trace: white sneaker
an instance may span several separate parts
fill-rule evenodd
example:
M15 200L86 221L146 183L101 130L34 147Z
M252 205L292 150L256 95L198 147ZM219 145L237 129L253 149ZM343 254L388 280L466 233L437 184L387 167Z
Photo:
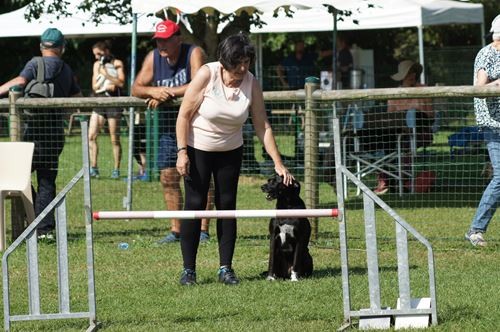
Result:
M487 246L487 242L484 239L482 233L478 232L472 233L469 232L465 234L465 239L470 241L470 243L474 246L478 246L483 247Z

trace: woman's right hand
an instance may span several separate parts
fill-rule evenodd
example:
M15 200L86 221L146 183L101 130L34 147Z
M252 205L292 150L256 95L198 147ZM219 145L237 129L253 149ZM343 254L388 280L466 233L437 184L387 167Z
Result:
M179 174L184 177L189 175L189 169L190 163L188 155L186 150L185 149L178 152L177 157L176 167Z

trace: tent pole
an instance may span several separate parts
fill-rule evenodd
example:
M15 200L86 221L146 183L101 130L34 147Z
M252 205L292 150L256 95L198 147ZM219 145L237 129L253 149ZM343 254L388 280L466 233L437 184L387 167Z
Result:
M333 39L332 37L333 42L332 67L332 89L335 90L337 89L337 17L338 11L334 7L332 16L333 18ZM347 87L342 87L345 88L349 88Z
M132 18L132 26L131 47L130 73L129 78L130 78L129 85L129 94L131 97L132 93L132 85L135 79L136 65L136 60L137 32L137 19L138 21L137 13L133 13Z
M420 79L420 81L423 85L425 82L425 72L424 53L423 33L423 26L421 25L416 28L418 28L418 32L419 52L419 61L422 66L423 70Z
M260 34L256 34L256 46L257 54L255 64L255 71L256 77L259 82L261 82L262 87L263 85L263 69L262 48L262 35Z

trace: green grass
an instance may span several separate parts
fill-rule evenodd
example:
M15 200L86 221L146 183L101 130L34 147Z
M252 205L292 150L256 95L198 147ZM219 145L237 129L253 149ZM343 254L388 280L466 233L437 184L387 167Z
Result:
M104 331L267 331L271 330L294 331L333 331L343 323L343 311L338 228L335 220L324 218L319 220L318 237L310 247L315 264L313 278L296 283L280 281L267 283L261 274L267 269L268 254L267 219L257 218L238 220L238 238L233 265L242 283L236 287L227 287L216 282L218 260L215 221L211 224L212 241L199 247L197 272L199 283L197 287L183 288L178 285L182 263L179 244L159 246L155 243L168 229L168 220L100 221L94 223L95 275L98 319ZM436 331L496 331L500 325L500 269L500 237L499 216L495 217L486 236L490 246L482 249L473 248L462 238L476 208L472 206L423 204L417 209L407 202L437 199L447 194L439 191L428 194L405 195L403 201L395 195L387 197L395 203L396 211L432 243L435 252L439 326L430 329ZM87 311L84 223L83 214L82 185L78 184L68 198L71 306L72 311ZM347 216L351 301L353 311L369 307L369 300L364 239L363 213L359 199L352 192L347 204ZM398 292L394 224L387 215L378 210L377 223L382 306L395 307ZM41 243L39 249L42 307L44 313L57 311L57 266L55 245ZM27 314L26 257L23 247L10 258L11 313ZM111 180L106 176L92 182L93 210L121 210L126 182ZM411 237L409 243L412 297L428 297L427 252ZM257 176L240 178L238 209L272 209L274 203L266 201L259 188L266 178ZM160 184L154 183L134 183L134 210L163 210ZM83 331L87 325L85 319L12 323L12 331ZM58 180L60 189L81 166L78 140L72 136L66 146ZM320 184L320 206L331 207L336 205L334 193L329 185ZM101 153L103 169L109 164L108 136L102 135ZM118 249L119 242L129 242L129 250Z

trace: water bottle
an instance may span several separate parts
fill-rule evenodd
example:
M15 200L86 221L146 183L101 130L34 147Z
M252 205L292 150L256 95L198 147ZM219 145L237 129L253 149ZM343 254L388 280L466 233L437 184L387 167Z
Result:
M127 250L129 248L129 244L126 242L122 242L118 244L118 248L121 250Z

